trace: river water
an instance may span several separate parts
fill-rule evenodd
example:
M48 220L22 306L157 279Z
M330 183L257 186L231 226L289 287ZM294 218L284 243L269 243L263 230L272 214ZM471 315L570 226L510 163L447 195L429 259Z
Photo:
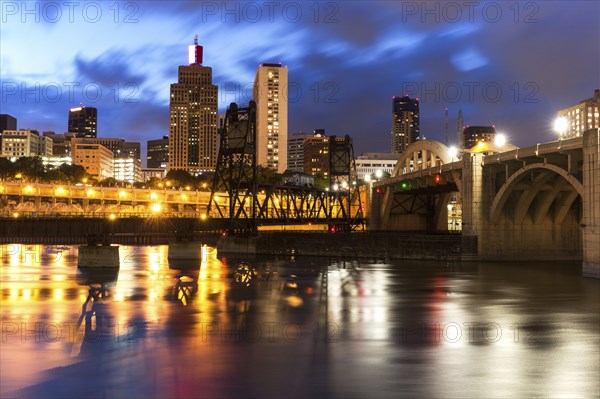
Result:
M318 258L268 258L220 257L213 248L202 248L202 262L168 262L166 246L120 248L121 266L118 272L83 272L77 269L77 247L2 245L1 304L0 398L203 398L224 397L290 398L443 398L521 398L525 397L590 398L600 396L600 281L581 278L580 263L459 263L416 261L333 260ZM233 282L237 265L244 260L255 270L249 287Z

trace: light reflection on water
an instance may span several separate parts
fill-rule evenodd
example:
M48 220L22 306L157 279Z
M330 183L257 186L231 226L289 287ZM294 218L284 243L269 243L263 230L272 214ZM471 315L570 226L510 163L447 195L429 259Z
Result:
M382 263L358 261L334 261L316 258L294 259L219 257L213 248L202 247L202 261L168 263L166 246L120 248L121 266L117 272L83 272L77 269L77 247L54 247L34 245L2 246L1 287L2 341L0 355L1 397L90 397L400 397L598 397L600 388L600 283L580 277L578 264L546 264L542 265L405 261ZM234 288L231 276L240 260L248 261L257 271L255 290Z

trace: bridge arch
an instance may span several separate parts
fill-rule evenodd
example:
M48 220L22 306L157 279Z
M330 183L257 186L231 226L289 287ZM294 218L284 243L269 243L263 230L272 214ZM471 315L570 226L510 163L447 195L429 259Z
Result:
M560 176L564 181L558 182L541 198L534 213L534 223L539 224L543 220L555 199L557 198L561 190L566 188L569 192L562 201L561 206L556 218L556 222L560 225L574 201L579 197L583 197L583 184L574 176L569 173L564 169L556 165L541 163L533 163L525 166L518 170L508 178L498 191L492 202L490 210L490 222L494 224L498 223L508 200L519 184L533 171L541 171L539 175L532 179L530 187L522 193L516 204L515 211L515 222L519 223L523 220L529 209L535 197L538 196L543 186L556 176Z
M409 145L403 152L392 173L392 177L398 176L404 174L417 170L425 169L443 164L450 163L452 159L449 154L449 147L440 142L433 140L417 140Z

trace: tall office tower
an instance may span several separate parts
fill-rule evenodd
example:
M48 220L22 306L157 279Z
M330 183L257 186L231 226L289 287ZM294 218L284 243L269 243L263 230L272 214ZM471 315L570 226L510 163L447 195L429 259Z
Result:
M287 151L287 170L298 172L304 172L304 141L306 137L312 136L304 132L297 132L292 135L288 138Z
M457 134L458 148L463 149L464 149L464 138L463 134L464 130L464 123L462 109L459 109L458 116L457 130Z
M558 126L560 131L558 132L561 139L573 138L582 136L584 131L591 129L600 127L600 89L595 89L593 97L579 102L579 103L570 107L558 111L557 116L563 120L562 126Z
M478 143L483 142L493 142L496 134L495 126L468 126L464 128L462 136L462 141L464 145L463 149L470 149L477 145Z
M148 140L147 143L147 168L167 168L168 163L169 151L169 137L164 135L162 139Z
M203 48L197 44L197 35L193 45L189 46L189 65L178 67L178 82L170 85L170 121L169 144L169 169L176 169L185 170L193 174L215 170L217 159L218 87L212 84L212 67L202 66Z
M68 132L76 133L76 137L82 137L93 138L97 137L97 109L93 107L78 107L69 109Z
M11 115L5 114L0 114L0 154L2 151L1 143L2 141L2 132L5 130L17 130L17 122L16 118L12 117Z
M412 99L408 96L398 97L393 96L392 122L391 139L391 152L396 153L402 153L407 146L418 139L420 133L419 112L419 103L418 99Z
M253 90L253 98L257 104L257 164L275 169L281 174L287 169L288 101L288 68L278 64L264 64L259 66L256 72Z

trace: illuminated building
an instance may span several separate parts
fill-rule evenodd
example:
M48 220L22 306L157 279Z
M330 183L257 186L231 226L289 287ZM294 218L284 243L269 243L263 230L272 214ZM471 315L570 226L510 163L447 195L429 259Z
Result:
M102 145L96 142L92 139L79 138L75 138L71 140L72 163L76 165L80 165L84 167L87 173L100 179L114 177L114 167L113 163L114 157L113 152Z
M119 181L123 181L131 184L143 181L142 173L141 160L134 158L115 158L113 161L114 178Z
M82 137L95 138L97 135L97 109L93 107L77 107L69 109L68 128L68 132L72 132L76 134L76 137Z
M564 126L559 133L562 139L577 137L582 136L584 131L600 127L600 89L595 89L593 97L582 101L575 105L561 110L557 114L558 118L564 118Z
M142 182L146 182L152 178L163 179L165 178L166 174L166 169L160 168L142 168L141 172L142 174Z
M1 156L9 158L14 158L40 156L52 156L52 139L45 136L40 136L36 130L23 129L21 130L6 130L2 132L1 145L2 151Z
M313 135L305 138L304 141L304 172L308 175L315 176L321 174L325 177L327 177L329 173L329 137L326 137L324 129L318 129L314 131Z
M391 152L401 154L409 144L417 140L420 134L419 107L419 103L418 99L412 99L408 96L398 97L393 96L391 142Z
M355 165L358 178L363 179L365 175L372 175L378 171L385 172L392 174L394 168L400 156L399 154L393 153L366 153L355 158Z
M485 143L489 143L493 142L496 135L496 131L494 126L466 126L463 131L461 143L464 143L464 149L470 149L476 145L481 142Z
M168 165L169 169L185 170L193 174L215 170L217 158L217 130L218 117L217 113L218 91L217 86L212 84L212 67L202 66L202 46L197 45L197 38L195 44L189 47L189 65L178 67L178 82L170 85L169 132L169 158Z
M63 164L71 165L72 163L72 158L69 156L58 156L55 155L51 156L42 156L42 163L44 167L56 168L57 167Z
M278 64L265 63L259 66L256 72L253 90L253 98L257 104L257 164L263 166L275 169L281 174L287 169L288 105L287 101L288 95L287 91L288 85L288 68Z

